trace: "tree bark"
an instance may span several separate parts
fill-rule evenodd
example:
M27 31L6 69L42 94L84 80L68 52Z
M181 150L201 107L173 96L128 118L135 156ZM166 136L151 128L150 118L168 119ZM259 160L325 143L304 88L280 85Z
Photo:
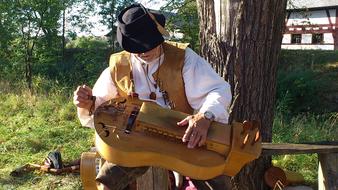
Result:
M276 84L276 73L284 25L286 9L286 0L271 0L267 1L249 0L210 0L206 1L202 0L197 0L200 22L201 55L210 63L216 71L230 83L233 97L229 121L257 120L261 122L261 127L262 141L271 142L274 111ZM242 169L240 173L232 179L234 189L242 190L267 189L264 182L263 178L265 170L271 165L271 157L262 157Z
M62 17L62 64L66 64L64 63L65 61L65 38L66 22L66 5L65 0L63 0L63 4Z
M28 31L26 35L25 34L24 30L24 26L23 24L21 28L22 34L22 39L25 45L25 58L24 56L25 64L25 77L27 85L28 88L31 94L33 93L32 84L32 52L34 47L33 44L30 48L31 33L29 32L31 31L30 26L30 22L28 22Z
M110 39L111 37L111 43L112 53L115 53L115 32L113 32L115 22L116 22L114 18L116 3L116 2L117 1L113 0L111 4L111 10L112 12L110 13L111 19L111 24L110 22L111 26L110 25L111 29L111 34Z

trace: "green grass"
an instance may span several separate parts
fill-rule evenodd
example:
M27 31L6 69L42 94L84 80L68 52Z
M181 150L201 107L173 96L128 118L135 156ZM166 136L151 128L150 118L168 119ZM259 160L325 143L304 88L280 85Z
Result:
M338 51L294 50L283 50L280 59L280 63L278 68L277 89L277 103L276 108L277 112L274 119L273 134L273 142L278 143L301 143L325 141L338 141L338 107L336 99L338 95ZM317 154L303 154L301 155L293 155L277 156L273 157L273 163L285 169L301 173L304 177L307 183L317 189L317 181L318 159Z
M2 85L2 90L0 97L3 101L0 102L0 142L0 190L5 189L60 189L64 190L69 189L82 189L81 183L79 175L72 174L57 176L50 174L38 172L31 172L19 177L14 177L10 176L10 172L19 167L27 163L41 163L51 150L59 150L64 161L71 161L79 158L82 152L87 151L93 144L93 130L87 128L81 127L76 115L76 110L72 103L72 97L71 93L66 93L54 92L48 95L31 95L28 91L11 93L7 85ZM273 136L273 142L278 143L282 142L297 143L333 140L337 140L337 127L338 113L322 115L306 114L287 117L277 114L274 121ZM317 154L312 155L280 156L273 157L273 163L287 170L300 172L305 178L309 184L315 186L317 178Z
M337 125L338 117L338 113L328 113L323 115L307 114L301 114L289 117L284 117L280 114L276 114L274 122L273 133L273 142L279 143L281 142L298 143L302 143L320 141L332 141L338 139L338 129Z
M76 115L76 110L72 102L72 90L76 87L61 84L56 81L49 80L45 77L36 76L33 80L36 95L31 95L21 83L5 81L0 81L0 182L0 190L17 189L21 190L32 189L59 189L63 190L70 189L82 189L79 175L73 174L57 176L50 174L38 172L31 172L19 177L10 176L11 171L28 163L41 163L50 151L58 150L61 152L63 161L71 161L80 158L81 153L89 150L93 145L94 130L81 127ZM287 73L287 77L291 78L290 72L299 71L299 67L311 68L310 79L314 81L318 79L311 76L319 77L329 88L319 89L308 79L302 81L301 85L290 85L289 81L279 85L279 89L284 86L288 96L279 97L276 109L278 110L274 118L273 137L273 143L300 143L338 140L338 128L337 124L338 113L330 110L336 110L337 105L332 103L338 92L337 79L338 68L337 59L338 52L297 52L286 54L280 68ZM273 163L285 169L300 172L311 186L316 187L318 163L316 154L306 155L290 155L273 157ZM300 56L299 53L314 54L315 65L311 67L312 61L305 58L308 56ZM315 97L319 97L320 103L313 106L319 111L309 113L315 109L305 105L316 102ZM308 107L312 110L302 109L307 111L301 114L296 111L301 106ZM318 89L310 98L308 89ZM295 74L295 80L305 76L305 74ZM324 59L320 54L325 53ZM294 64L290 62L296 60Z
M0 175L0 189L23 189L80 189L82 188L79 176L75 174L57 176L45 173L37 172L31 172L19 177L14 177L10 176L10 172L19 167L29 163L41 164L50 151L58 150L61 152L63 161L70 161L79 159L82 152L87 151L93 144L93 137L94 131L87 128L81 127L76 115L76 110L71 101L71 95L54 93L50 93L48 96L44 95L31 95L27 92L21 92L9 93L10 89L6 88L6 85L2 85L0 96L0 110Z
M337 124L338 118L338 113L329 113L324 115L306 114L302 114L285 118L281 114L277 114L275 117L273 129L273 143L307 143L325 141L338 141L338 128ZM317 154L303 154L299 155L293 155L273 156L273 164L287 170L292 171L298 172L304 176L306 183L316 188L317 186L318 157Z

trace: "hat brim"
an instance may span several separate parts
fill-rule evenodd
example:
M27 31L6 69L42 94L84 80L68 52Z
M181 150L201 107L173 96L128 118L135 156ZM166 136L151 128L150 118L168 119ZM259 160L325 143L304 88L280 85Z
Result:
M117 40L120 45L124 50L129 52L132 53L143 53L149 51L164 42L164 39L161 33L157 30L156 25L154 22L150 27L154 27L156 29L146 30L143 28L135 28L134 34L132 35L125 34L125 33L121 31L120 26L117 27ZM150 12L154 15L157 21L164 27L165 23L165 17L161 14L157 12L153 11L148 11ZM145 15L152 21L149 15ZM148 32L143 32L143 31L147 31Z
M124 50L129 52L132 53L143 53L149 51L153 49L159 45L164 42L164 38L162 36L159 32L152 35L153 34L140 34L137 38L129 37L128 35L128 37L122 34L119 27L117 27L117 40Z

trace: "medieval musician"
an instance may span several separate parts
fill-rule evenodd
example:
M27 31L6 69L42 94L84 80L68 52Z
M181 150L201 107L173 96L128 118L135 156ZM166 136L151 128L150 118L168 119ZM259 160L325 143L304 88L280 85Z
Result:
M208 62L197 54L185 44L165 41L163 36L166 32L164 15L156 11L149 10L140 4L134 4L121 11L118 16L117 41L124 51L111 55L110 64L101 74L92 88L86 85L78 86L74 93L74 104L76 105L79 119L83 126L94 127L92 114L98 106L104 102L113 98L127 96L131 93L137 94L139 99L156 102L160 106L190 114L191 115L177 123L177 127L187 127L182 140L189 149L204 145L211 122L216 121L223 123L228 123L228 109L232 98L229 84L214 71ZM131 168L119 166L113 163L106 162L100 169L96 179L102 189L109 189L120 190L128 188L128 184L147 171L147 167L139 167ZM207 181L203 181L191 179L197 189L224 189L224 178L220 176ZM132 89L121 88L125 83L130 81L134 83Z

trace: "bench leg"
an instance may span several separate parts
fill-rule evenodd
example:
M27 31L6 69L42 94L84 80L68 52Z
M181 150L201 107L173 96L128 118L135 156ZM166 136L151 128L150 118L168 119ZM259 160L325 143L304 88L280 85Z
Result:
M81 156L80 171L80 175L83 187L86 190L97 190L97 185L95 180L97 172L97 168L100 157L99 156L96 152L83 152Z
M319 163L318 172L318 189L321 190L329 190L338 189L338 153L328 153L326 154L318 154Z
M158 189L164 190L168 190L168 182L169 180L168 171L165 169L153 167L150 167L148 171L142 176L137 179L137 190L160 190Z

